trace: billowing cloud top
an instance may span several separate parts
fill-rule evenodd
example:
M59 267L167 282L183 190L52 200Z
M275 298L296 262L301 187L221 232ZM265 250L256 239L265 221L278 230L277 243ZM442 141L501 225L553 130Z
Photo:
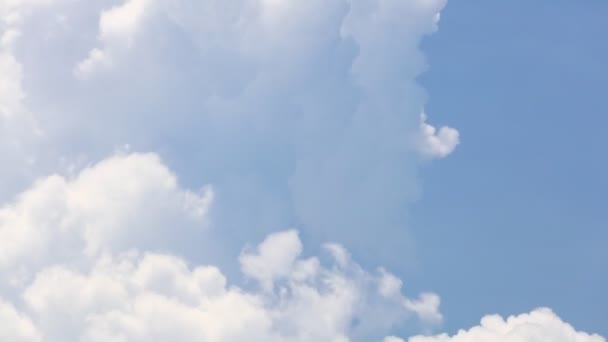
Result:
M0 94L4 146L15 146L2 153L6 164L15 165L2 178L5 199L45 171L50 173L98 160L125 143L137 150L154 150L164 155L189 184L214 183L218 192L216 222L225 227L248 225L255 231L275 230L298 222L319 239L342 240L357 251L365 250L370 242L365 233L373 225L386 231L375 246L409 239L402 226L404 208L417 197L416 167L422 159L448 156L458 142L457 130L442 127L436 134L433 127L419 119L424 107L424 91L413 81L427 66L417 45L424 36L435 31L444 0L387 1L365 0L264 1L260 0L216 1L167 0L87 1L46 0L42 1L10 1L2 7L3 42L0 57L3 79ZM237 215L231 208L248 206ZM397 246L386 248L389 255Z
M543 341L568 342L605 342L604 338L598 335L593 335L582 332L578 332L570 325L564 322L550 310L545 308L541 308L533 311L528 314L524 314L517 316L512 316L505 320L498 315L487 316L482 319L480 326L474 327L467 331L461 331L452 337L445 334L431 337L424 337L420 336L409 339L409 342L466 342L475 341L498 342L520 342Z
M426 121L424 92L415 80L427 67L418 43L436 29L445 0L2 0L0 8L0 238L0 341L88 342L165 341L403 341L396 334L416 326L428 331L441 325L440 296L431 292L407 296L407 283L387 270L402 263L393 256L410 244L404 222L408 204L418 196L417 174L420 163L450 155L461 141L457 130L446 126L438 129ZM538 341L540 336L552 336L557 341L604 341L602 337L579 333L545 309L504 321L495 317L485 318L481 326L455 336L413 337L409 341ZM386 265L370 271L353 260L374 251L365 263Z
M180 256L180 244L172 244L196 235L187 230L204 230L213 197L213 191L207 187L199 194L180 189L174 176L154 154L132 154L114 156L82 171L73 179L52 176L39 181L13 203L0 209L0 270L3 275L0 289L22 300L0 302L0 312L5 322L0 329L0 341L145 341L154 340L207 341L345 341L352 337L371 337L413 315L430 324L440 321L438 296L428 293L412 300L402 294L400 280L384 270L368 272L352 261L342 246L333 244L326 247L331 260L325 263L318 257L302 257L303 246L296 230L290 230L270 235L256 247L244 250L238 259L244 275L255 282L250 289L231 286L218 268L211 266L192 266ZM373 312L383 312L381 319L366 317Z

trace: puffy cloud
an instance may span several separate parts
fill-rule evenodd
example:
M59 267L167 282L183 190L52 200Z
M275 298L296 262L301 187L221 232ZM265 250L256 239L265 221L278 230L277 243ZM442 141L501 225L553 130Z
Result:
M377 247L380 261L391 262L393 254L408 242L402 213L416 196L417 155L411 138L419 135L418 115L425 102L424 92L414 80L426 67L418 42L434 31L445 0L298 0L294 1L256 0L97 0L85 1L41 0L7 0L0 2L0 163L0 200L13 195L15 187L36 178L34 185L0 208L0 293L13 304L0 305L0 315L18 328L4 331L8 340L79 341L145 341L150 340L213 341L312 341L381 340L386 333L412 315L431 325L441 321L438 295L424 293L415 299L403 295L401 280L383 270L367 271L353 261L349 253ZM213 266L194 266L211 247L233 256L242 244L291 225L299 227L315 242L340 241L324 245L332 260L303 256L303 245L296 230L271 234L259 245L240 252L239 267L252 289L229 284L226 273ZM65 171L101 158L125 143L159 154L120 153L75 173ZM212 201L213 228L201 233L208 224Z
M203 227L213 196L211 188L204 188L200 194L180 189L174 174L167 169L155 154L134 154L114 156L83 170L75 177L71 178L55 175L41 179L30 189L19 195L15 203L0 208L0 265L0 269L28 271L27 266L53 263L71 258L76 251L92 257L119 249L141 247L153 248L169 241L177 228L183 236L188 236L188 227L194 229Z
M303 257L303 245L296 230L289 230L271 234L256 246L244 248L238 260L244 276L256 284L232 285L217 266L194 265L184 257L183 243L196 238L202 247L206 236L188 233L205 226L213 197L212 189L208 187L197 193L181 188L175 176L155 154L129 153L122 152L88 167L71 176L54 175L41 179L11 202L0 209L0 270L3 274L0 291L9 301L0 301L0 317L10 325L0 327L0 337L17 341L142 341L178 339L182 341L339 341L381 339L385 331L401 326L409 318L416 317L426 325L438 323L433 317L440 317L437 306L431 307L435 316L425 311L428 294L423 294L417 299L407 298L400 289L401 281L385 270L367 271L353 261L345 248L335 243L325 245L330 258ZM387 286L391 281L399 286Z
M9 236L2 248L14 245L26 249L23 253L12 253L12 262L22 264L31 258L31 253L47 250L47 255L36 270L33 280L14 284L18 289L23 288L24 310L30 313L31 320L8 304L0 306L0 315L15 324L4 335L29 341L139 341L173 339L184 341L298 341L324 340L345 341L354 336L380 336L382 327L400 324L400 320L415 314L424 320L425 316L400 304L404 297L397 289L393 293L398 300L376 295L386 271L368 273L350 260L340 259L326 266L317 258L300 259L302 245L295 230L271 234L251 252L245 251L240 258L242 271L260 283L262 290L247 290L227 285L227 280L215 266L190 267L185 260L170 254L127 252L154 230L154 226L143 225L145 229L138 231L138 220L127 220L122 216L139 217L152 215L150 223L178 210L183 215L204 214L206 199L198 197L194 207L191 202L193 194L178 189L170 172L160 164L156 155L135 155L113 157L83 171L73 180L67 181L58 176L46 178L21 196L17 204L3 208L3 236ZM131 244L121 244L103 234L94 235L96 248L112 247L92 258L85 232L76 230L97 227L100 223L112 230L116 224L126 234L138 234ZM369 310L396 313L384 316L380 326L365 321ZM65 248L66 233L76 235L85 249ZM64 259L51 258L51 250L63 249ZM144 197L162 205L150 207L141 203ZM9 219L20 215L23 222L16 223ZM82 266L80 259L91 259ZM91 199L83 205L83 198ZM173 218L171 224L180 223ZM363 322L353 327L357 320ZM14 231L25 228L18 234Z
M427 118L426 114L422 114L421 117L419 142L418 144L420 152L425 156L431 158L443 158L453 152L456 147L460 142L460 134L456 129L445 126L440 128L439 130L435 127L427 123Z
M79 63L75 71L77 76L84 77L94 72L99 68L107 68L111 67L116 49L127 48L131 45L147 9L154 1L152 0L129 0L122 4L102 12L99 24L99 39L104 47L91 50L87 59Z
M19 5L21 16L15 54L28 81L25 87L29 112L34 113L44 137L33 153L36 171L52 172L62 167L60 160L98 160L120 145L129 144L138 150L158 151L188 184L214 183L217 193L215 221L231 234L233 251L247 241L283 227L298 226L318 242L339 240L357 255L369 246L379 249L382 262L389 262L395 250L409 243L404 217L408 204L418 198L418 145L420 108L424 107L425 95L414 79L427 68L418 44L423 37L434 32L445 0L389 0L237 1L95 0L85 2L53 0L40 7ZM371 233L371 227L384 233Z
M481 324L466 331L462 330L452 337L446 334L426 337L420 336L410 338L408 342L472 342L476 341L493 342L529 342L544 341L567 342L606 342L605 338L601 336L577 331L569 324L563 321L554 313L550 309L542 308L528 313L509 317L505 319L497 315L486 316L481 320Z
M398 318L407 317L408 309L400 308L402 315L383 317L383 324L378 327L366 322L369 311L399 306L389 301L382 301L370 290L378 285L378 275L362 271L354 262L344 268L319 265L318 259L298 259L281 277L271 281L277 287L275 292L249 290L227 285L226 279L217 268L208 266L189 267L184 261L173 256L147 253L143 255L125 255L114 258L102 258L87 274L61 266L44 269L24 292L24 299L46 341L76 340L81 341L141 341L175 339L182 341L301 341L347 341L353 338L380 338L382 332L378 328L399 324ZM287 241L276 237L282 235L296 237L290 230L267 238L262 244L268 248L281 249ZM309 260L315 260L318 266L303 277L301 269ZM352 325L355 320L361 321L360 326Z
M302 251L302 246L296 231L291 230L285 232L269 235L258 247L257 253L243 253L240 258L243 273L248 276L259 281L266 290L272 290L271 286L277 278L285 276L289 274L294 262Z
M401 302L404 307L413 312L415 312L423 319L428 322L440 323L443 318L439 311L440 301L439 296L433 293L423 293L418 300L414 300L404 297L401 293L402 281L392 274L382 269L380 270L381 276L379 286L379 293L386 298L390 298L395 300Z
M45 269L39 272L35 280L24 292L23 296L28 308L36 318L39 327L48 341L72 340L77 341L97 340L102 333L112 341L108 334L119 334L128 333L131 327L127 326L122 327L119 319L115 332L106 331L104 326L114 324L116 316L125 316L133 321L142 320L137 328L147 330L146 334L151 338L166 338L183 336L179 329L188 324L202 325L210 322L195 315L188 315L188 311L194 312L203 301L222 295L225 291L225 279L218 270L212 267L199 267L189 270L184 261L176 257L167 255L148 254L140 257L132 254L116 259L107 257L100 259L89 273L81 273L64 266L57 266ZM149 316L163 315L165 322L153 321L145 322L149 317L137 317L138 314ZM155 335L154 329L160 329L164 325L171 329L171 335ZM138 341L137 332L130 331L129 341Z
M16 178L38 179L31 188L0 208L0 295L0 340L15 341L319 341L380 340L413 315L430 326L441 321L439 296L426 292L415 298L404 295L402 280L383 269L368 271L353 261L349 251L377 250L385 262L408 242L402 213L417 196L418 154L439 159L450 154L460 142L457 129L431 126L420 112L427 98L415 79L427 68L419 40L435 31L445 0L234 0L130 0L116 1L8 0L0 2L0 200L12 195ZM505 320L494 316L485 317L480 326L457 334L409 338L410 342L459 341L605 341L602 337L577 332L548 310L539 310ZM190 248L200 253L211 243L227 250L279 228L297 225L316 241L341 241L324 245L331 258L306 257L297 230L269 234L259 245L241 250L238 265L246 281L241 287L227 279L231 271L204 265L187 253ZM158 151L176 171L170 171L157 154L117 154L74 174L39 177L47 171L95 160L127 142L138 149ZM193 192L177 182L177 173L185 184L215 184ZM205 241L212 201L214 241ZM391 335L384 342L405 341Z

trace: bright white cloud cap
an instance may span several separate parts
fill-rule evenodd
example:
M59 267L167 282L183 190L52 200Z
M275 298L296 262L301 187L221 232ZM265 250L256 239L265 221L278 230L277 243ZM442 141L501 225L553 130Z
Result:
M174 174L164 165L156 154L136 154L116 155L83 170L73 179L55 175L41 179L30 189L19 195L15 202L0 208L0 268L0 272L18 269L25 271L37 265L48 265L82 255L92 259L106 252L119 251L137 247L148 248L167 244L166 238L176 233L188 235L188 230L204 229L214 194L210 187L203 188L199 193L181 189Z
M443 158L452 153L460 142L460 135L457 129L446 126L444 126L438 129L427 122L427 114L421 114L420 131L420 135L418 145L420 153L424 156L430 158Z
M420 336L410 338L408 342L522 342L538 342L542 341L561 342L606 342L604 337L577 331L570 325L564 322L554 313L550 309L544 308L532 311L531 313L512 316L505 319L497 315L487 316L482 319L480 325L467 330L461 330L455 336L450 336L446 334L427 337Z

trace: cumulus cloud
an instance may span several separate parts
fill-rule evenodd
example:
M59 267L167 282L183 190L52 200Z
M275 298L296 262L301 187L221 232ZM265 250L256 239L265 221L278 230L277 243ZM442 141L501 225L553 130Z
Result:
M427 118L426 114L421 114L420 131L420 135L418 144L419 150L424 156L431 158L443 158L452 153L456 147L460 142L460 137L459 132L455 129L450 127L444 126L438 129L435 127L427 123Z
M419 157L441 158L451 154L460 141L457 129L431 126L420 112L427 97L415 80L427 67L419 42L436 29L445 0L120 0L1 0L0 6L0 201L0 340L13 341L244 341L406 341L390 335L413 317L429 328L442 322L439 295L427 291L414 298L405 294L403 280L383 268L368 270L353 261L365 251L377 252L370 264L402 264L393 255L409 246L404 212L417 195ZM545 309L503 320L493 315L483 319L481 325L456 335L412 336L409 342L527 341L604 342L604 338L579 332ZM235 266L211 264L200 255L220 251L238 260ZM322 255L307 255L300 232L316 244L325 242ZM123 144L155 153L118 153L97 162ZM21 184L34 183L24 192Z
M30 189L20 194L14 203L0 207L0 271L10 271L21 276L30 274L31 268L71 259L77 251L90 258L122 248L159 247L159 243L167 243L174 234L188 235L188 229L203 229L213 197L213 191L208 186L198 193L180 189L174 174L167 169L155 154L131 154L114 156L83 170L74 178L55 175L41 179Z
M401 293L402 281L394 275L382 269L380 269L381 276L379 286L379 291L382 296L393 299L399 302L407 309L418 314L420 317L429 322L440 323L443 318L439 311L440 301L439 296L433 293L423 293L418 300L414 300L404 297Z
M379 260L391 264L391 254L411 243L404 223L408 205L418 197L418 146L414 138L420 135L419 113L425 102L425 93L415 80L427 67L418 42L437 29L438 15L445 4L444 0L379 1L321 0L306 1L128 0L121 1L93 0L85 2L56 0L19 2L11 7L11 13L19 12L19 39L13 39L14 56L28 82L21 88L27 96L27 110L34 114L43 135L28 159L37 161L28 179L63 168L62 161L96 161L125 143L138 150L157 151L188 185L214 183L216 194L214 220L231 237L232 250L271 231L296 225L319 243L328 240L339 241L357 254L371 247L380 251ZM384 233L372 234L371 227Z
M272 290L271 286L277 278L286 276L292 268L294 262L302 251L302 245L295 230L269 235L258 247L256 252L248 252L241 255L240 260L243 273L248 276L259 281L262 286L267 290Z
M404 225L408 204L417 198L419 158L440 159L452 154L461 141L457 128L431 125L422 111L427 96L415 80L428 67L418 43L436 30L445 0L235 0L115 0L0 0L0 201L0 330L0 341L240 341L529 342L543 340L563 342L604 342L606 338L578 331L546 308L507 318L487 315L478 326L450 335L390 337L412 317L431 328L443 322L438 294L427 292L413 297L406 295L407 283L383 268L367 270L353 260L371 250L378 254L364 264L402 264L393 254L408 248L408 233ZM201 256L211 250L228 254L235 265L211 264ZM154 153L118 153L96 162L125 143ZM300 236L316 245L324 243L321 255L308 255ZM25 191L19 187L30 181L34 184Z
M316 257L303 257L303 246L297 231L291 230L271 234L256 246L244 249L239 258L240 267L246 277L256 282L257 286L241 287L231 284L217 266L193 265L179 255L182 249L167 237L174 235L181 241L191 238L185 229L198 227L208 214L212 193L210 188L199 194L179 187L176 177L162 163L157 155L133 153L113 156L83 170L71 179L55 175L40 180L13 202L0 209L1 267L20 279L4 277L0 286L9 297L0 302L0 318L11 324L0 327L0 337L13 341L142 341L178 339L182 341L342 341L382 338L384 330L399 326L410 317L417 317L426 324L438 323L425 311L404 303L426 303L426 293L417 299L408 299L397 285L385 290L387 280L400 283L396 277L384 270L367 271L351 260L343 246L328 244L329 260ZM372 316L373 312L383 312L381 319Z
M114 55L118 49L128 49L133 43L134 36L140 26L148 7L156 1L149 0L130 0L120 5L118 5L102 12L99 23L99 39L102 47L92 49L87 58L78 64L75 70L76 75L80 77L86 77L100 69L108 68L112 66Z
M367 326L365 331L353 326L354 319L359 317L365 327L367 311L379 306L389 309L396 303L379 301L369 289L376 286L377 276L360 270L353 264L344 269L321 265L318 259L298 259L283 276L274 280L277 290L273 292L258 292L227 285L226 279L217 268L209 266L190 267L181 259L166 255L147 254L123 256L113 259L103 259L88 273L79 273L64 267L55 267L41 271L34 282L24 292L25 304L48 341L70 340L91 341L141 341L173 339L184 341L345 341L362 334L359 338L378 336L381 332ZM397 324L396 317L407 317L408 311L401 308L403 316L385 317L384 325ZM312 260L319 266L304 272L300 269ZM265 243L283 243L271 236ZM284 248L279 244L272 248Z
M481 324L468 330L461 330L456 335L450 336L446 334L425 337L419 336L410 338L408 342L470 342L474 341L497 342L528 342L543 341L566 342L606 342L605 338L601 336L578 331L568 323L564 322L554 313L549 309L545 308L541 308L528 313L509 317L505 319L497 315L486 316L481 320Z

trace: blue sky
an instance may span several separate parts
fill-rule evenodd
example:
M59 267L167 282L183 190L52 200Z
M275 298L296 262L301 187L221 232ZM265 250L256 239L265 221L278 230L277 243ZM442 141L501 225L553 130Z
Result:
M146 341L237 342L381 341L386 342L606 342L608 316L608 222L605 215L608 166L605 150L607 59L608 3L597 1L315 0L8 0L0 4L0 342L142 342Z
M443 294L444 308L448 314L447 324L451 329L472 324L481 311L511 314L538 306L550 306L578 327L608 334L608 263L606 202L608 165L605 130L608 124L608 103L606 99L608 45L604 42L608 29L608 3L601 1L557 1L453 2L442 12L441 30L423 43L431 69L420 78L430 94L427 110L442 122L457 125L463 137L462 144L450 158L426 167L423 172L424 188L422 197L413 210L412 220L423 265L418 278L422 284L435 284L438 292Z

